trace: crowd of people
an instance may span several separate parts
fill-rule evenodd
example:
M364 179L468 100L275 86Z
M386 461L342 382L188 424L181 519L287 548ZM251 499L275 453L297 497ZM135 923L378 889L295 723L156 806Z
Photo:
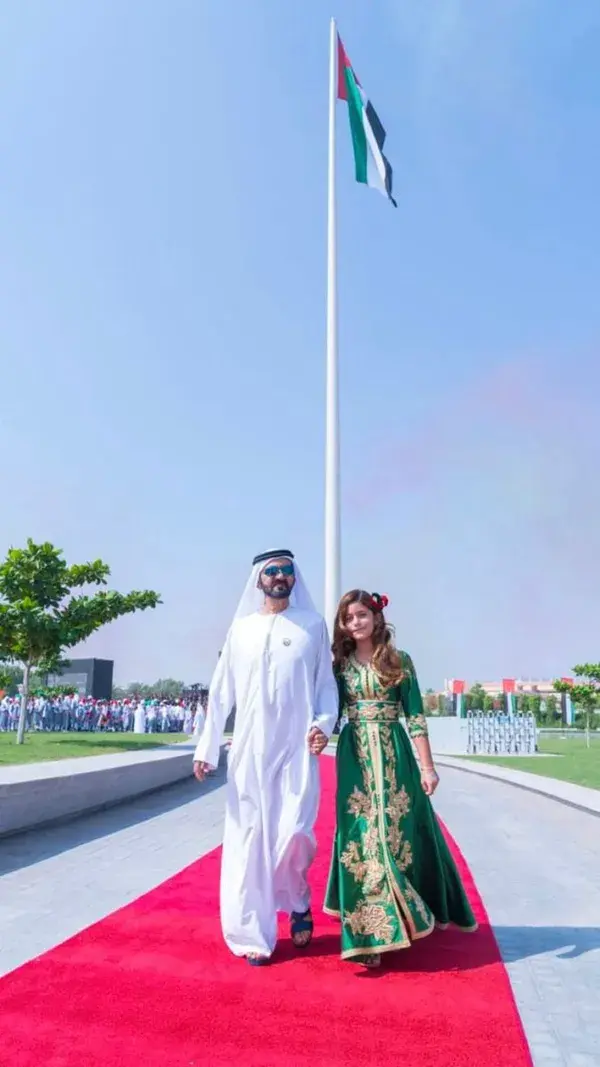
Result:
M89 732L184 733L191 735L201 733L205 711L202 701L195 699L138 699L98 700L77 694L54 696L33 696L28 703L26 725L28 731L58 732L62 731ZM0 732L16 731L18 726L21 698L17 696L7 696L0 700Z

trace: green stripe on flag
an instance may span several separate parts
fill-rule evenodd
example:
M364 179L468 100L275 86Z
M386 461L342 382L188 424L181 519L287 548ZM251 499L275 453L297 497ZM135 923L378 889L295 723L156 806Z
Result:
M356 181L363 184L368 184L368 148L363 119L364 105L362 95L356 81L354 73L350 67L346 65L345 76L348 108L355 163L355 173Z

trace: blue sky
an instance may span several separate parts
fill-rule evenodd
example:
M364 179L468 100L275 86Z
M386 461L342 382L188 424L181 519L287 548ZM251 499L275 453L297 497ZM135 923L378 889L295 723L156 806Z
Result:
M111 564L115 587L160 589L165 606L107 629L86 650L115 659L117 680L208 677L254 553L281 543L294 549L316 598L322 604L328 4L233 3L223 0L52 0L23 0L0 13L0 151L2 450L0 552L31 537L55 541L73 561L100 556ZM600 583L600 300L600 122L600 8L595 0L491 0L483 5L460 0L344 0L335 13L350 57L387 130L399 209L354 182L344 106L339 104L339 276L343 475L343 582L388 592L399 643L413 654L424 684L438 686L444 678L563 674L577 661L598 658Z

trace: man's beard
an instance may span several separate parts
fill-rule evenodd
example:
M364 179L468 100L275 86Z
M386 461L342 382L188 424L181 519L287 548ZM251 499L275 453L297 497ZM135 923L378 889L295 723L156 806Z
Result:
M274 586L269 588L265 587L264 583L261 583L261 587L264 594L269 598L275 600L288 600L291 594L291 587L286 583L275 583Z

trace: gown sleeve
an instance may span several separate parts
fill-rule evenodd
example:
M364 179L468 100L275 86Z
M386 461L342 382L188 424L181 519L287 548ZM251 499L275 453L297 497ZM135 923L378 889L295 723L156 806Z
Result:
M400 684L400 690L402 709L406 719L408 732L411 738L428 737L428 728L419 685L414 665L410 657L405 652L403 655L405 671L405 675Z
M339 716L339 703L338 686L333 672L332 657L326 624L323 621L315 675L314 689L315 701L314 717L310 728L317 727L329 738L332 734Z
M210 685L205 724L193 757L194 761L204 762L215 769L219 762L220 749L226 722L235 702L235 689L232 665L232 627L228 634Z

